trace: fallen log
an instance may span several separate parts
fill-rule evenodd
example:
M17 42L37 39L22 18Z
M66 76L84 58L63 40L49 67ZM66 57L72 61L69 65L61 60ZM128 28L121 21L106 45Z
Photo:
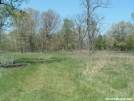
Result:
M29 66L31 64L25 63L18 63L16 64L0 64L0 67L6 67L4 68L12 67L16 67L25 66Z

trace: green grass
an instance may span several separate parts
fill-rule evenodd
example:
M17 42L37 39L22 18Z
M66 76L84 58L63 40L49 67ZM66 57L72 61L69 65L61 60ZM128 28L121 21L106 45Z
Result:
M16 63L30 63L31 65L27 67L9 68L0 68L0 101L105 101L105 98L134 98L134 55L129 53L102 52L98 52L89 57L84 53L72 53L68 54L54 53L34 53L22 54L16 53Z

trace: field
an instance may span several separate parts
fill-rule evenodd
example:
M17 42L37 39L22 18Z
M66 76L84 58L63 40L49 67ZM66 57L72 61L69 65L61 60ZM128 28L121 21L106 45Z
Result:
M30 53L24 54L16 53L16 63L30 63L31 65L27 67L4 68L0 68L0 101L106 101L106 98L131 98L131 100L134 100L134 53L109 52L97 52L90 56L85 53L69 53L65 54L59 53Z

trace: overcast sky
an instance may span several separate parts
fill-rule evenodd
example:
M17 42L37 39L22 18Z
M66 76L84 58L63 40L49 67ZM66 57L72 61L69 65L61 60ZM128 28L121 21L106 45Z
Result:
M22 7L20 8L28 8L28 7L32 8L36 10L43 11L47 11L48 9L52 9L58 13L60 14L61 18L70 17L76 14L81 13L82 13L83 10L81 6L80 5L80 0L30 0L28 4L22 4ZM108 24L105 26L110 27L113 23L117 23L123 20L126 21L132 21L131 19L131 15L133 11L134 13L134 0L111 0L112 7L111 8L101 9L98 10L98 13L104 16L105 16L104 22Z

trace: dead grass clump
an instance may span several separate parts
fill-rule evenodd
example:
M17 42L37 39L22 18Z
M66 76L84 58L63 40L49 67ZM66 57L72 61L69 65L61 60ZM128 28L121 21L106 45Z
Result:
M124 72L125 70L124 65L133 65L134 68L134 56L130 55L132 54L120 53L116 54L118 53L103 52L102 50L102 52L98 52L95 54L93 54L90 58L90 56L86 58L85 63L86 61L86 68L84 69L82 74L87 77L92 77L98 74L100 74L100 70L103 68L109 67L109 69L110 67L112 71L122 72L122 71Z

